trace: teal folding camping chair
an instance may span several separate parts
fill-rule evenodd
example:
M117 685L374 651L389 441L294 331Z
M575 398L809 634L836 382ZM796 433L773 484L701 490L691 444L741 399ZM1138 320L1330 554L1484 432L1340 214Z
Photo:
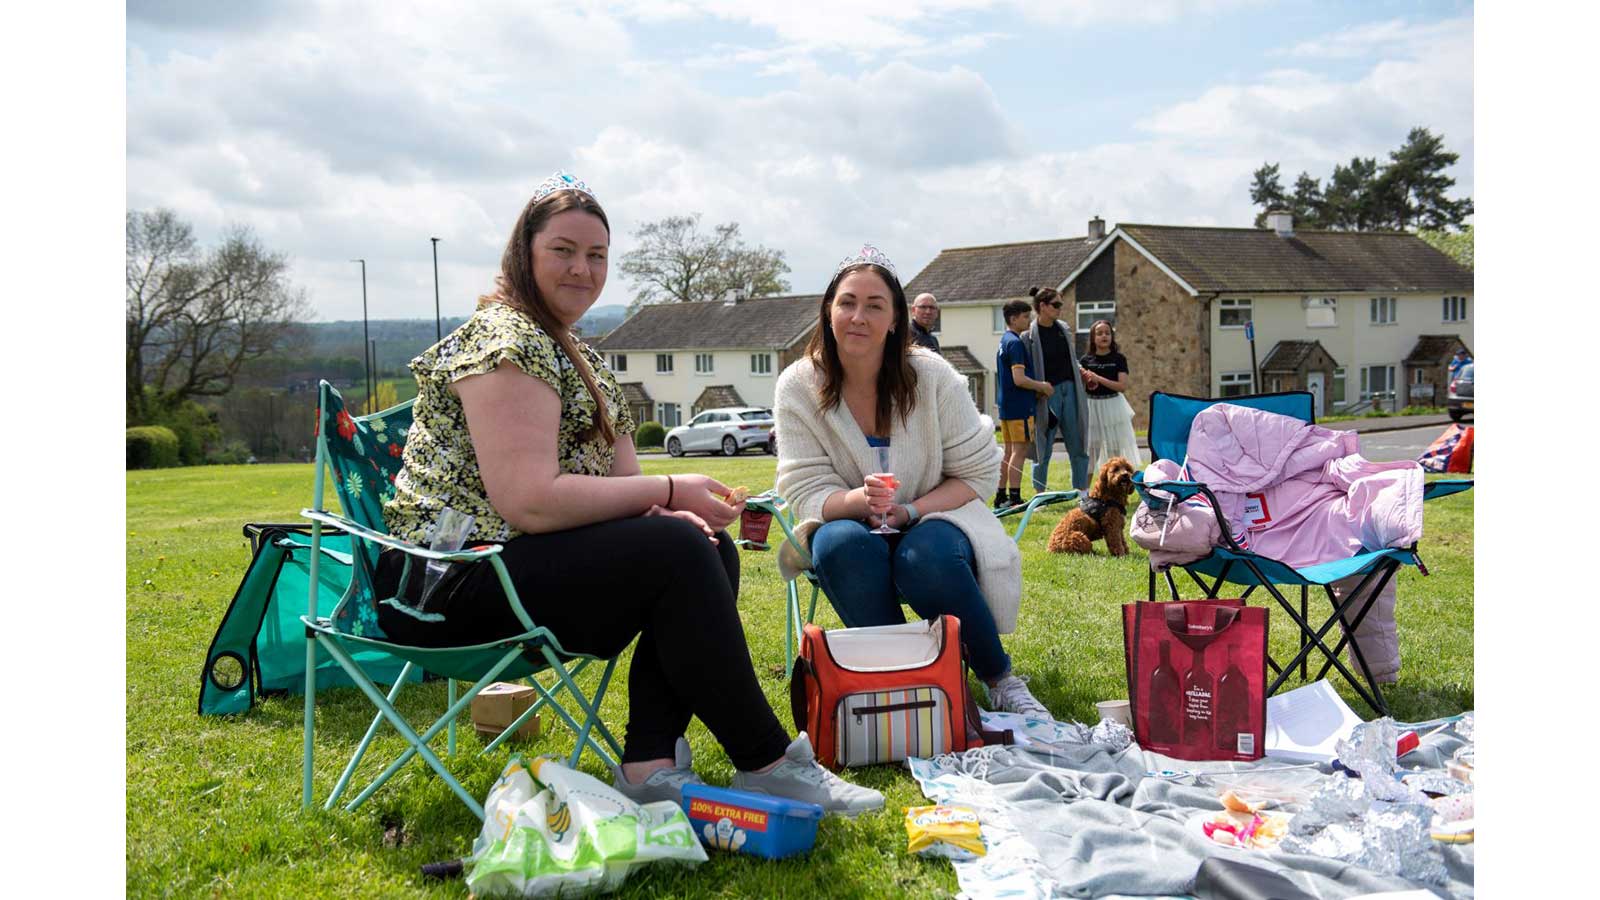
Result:
M353 573L348 590L329 616L318 616L315 589L310 594L308 614L300 619L308 633L304 721L303 805L310 806L313 796L313 735L318 649L332 657L379 711L333 788L323 808L338 804L382 722L388 721L410 746L345 806L354 811L414 756L420 756L480 820L484 814L480 803L464 789L428 745L442 731L447 730L447 753L454 754L456 720L480 691L497 680L528 678L541 698L481 751L488 755L546 705L578 736L568 764L574 768L586 748L612 766L622 750L598 714L617 659L607 659L594 696L588 698L574 680L595 657L565 651L555 636L529 619L495 545L440 553L388 535L382 515L382 502L391 496L412 414L410 402L364 417L350 417L337 390L324 381L320 384L313 507L301 512L312 524L309 583L316 586L324 526L347 533ZM465 647L419 648L390 642L379 627L374 579L377 555L384 546L407 553L399 592L432 561L461 565L491 565L511 610L525 630L511 637ZM414 666L448 679L447 710L419 735L395 708L394 703ZM361 649L376 649L406 661L390 693L384 695L354 657ZM330 472L344 516L324 510L325 475ZM581 723L555 699L565 689L582 712ZM531 676L549 669L558 681L550 689ZM456 680L472 683L458 698ZM594 738L596 731L615 757Z
M1217 598L1224 582L1246 587L1241 596L1247 599L1258 586L1270 594L1299 629L1298 653L1282 667L1269 654L1268 663L1277 676L1267 687L1268 696L1276 692L1297 666L1305 679L1309 654L1318 649L1325 658L1315 681L1335 668L1371 708L1380 715L1388 715L1388 706L1359 646L1349 639L1369 612L1377 596L1403 565L1414 565L1426 576L1427 572L1416 547L1369 549L1347 558L1299 568L1240 548L1225 525L1220 531L1223 543L1202 559L1181 567L1208 598ZM1190 428L1196 415L1213 404L1228 403L1294 417L1313 424L1313 398L1309 392L1284 392L1224 398L1199 398L1156 392L1150 398L1149 442L1153 459L1185 463ZM1134 486L1143 500L1152 507L1202 496L1216 509L1222 508L1208 486L1194 481L1143 482L1143 471L1135 473ZM1309 589L1322 587L1333 609L1321 626L1312 625L1309 609ZM1423 500L1435 499L1472 488L1469 480L1427 482ZM1341 601L1332 589L1334 582L1359 575L1362 581ZM1363 677L1359 679L1338 657L1348 643ZM1331 651L1323 639L1342 620L1350 622ZM1180 600L1178 586L1170 568L1164 572L1171 600ZM1277 588L1281 585L1300 588L1299 609ZM1149 572L1149 600L1156 601L1156 568ZM1150 496L1152 491L1164 492L1160 498ZM1364 597L1360 609L1353 608Z
M1021 516L1013 536L1013 541L1019 545L1029 521L1036 510L1043 507L1078 500L1080 491L1073 489L1063 491L1047 491L1036 494L1025 504L1012 506L994 511L996 517L1003 520L1009 517L1020 514Z

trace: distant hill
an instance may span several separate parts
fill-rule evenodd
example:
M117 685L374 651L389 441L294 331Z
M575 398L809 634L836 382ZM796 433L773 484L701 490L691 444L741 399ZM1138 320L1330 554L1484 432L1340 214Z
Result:
M393 374L403 373L408 362L436 342L435 322L427 319L374 319L367 322L368 337L376 343L377 368L380 373ZM309 356L326 358L343 357L362 358L362 321L342 321L310 323L305 326L310 342L307 352ZM598 339L620 324L626 316L626 306L616 304L593 307L578 323L578 332L587 340ZM466 317L445 317L441 322L444 335L466 322Z

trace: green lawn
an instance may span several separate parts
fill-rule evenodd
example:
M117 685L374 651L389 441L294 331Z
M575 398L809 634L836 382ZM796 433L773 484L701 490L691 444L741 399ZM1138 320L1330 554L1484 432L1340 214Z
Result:
M301 698L267 699L242 718L198 717L195 712L202 655L249 559L239 528L245 522L290 522L309 500L312 469L305 464L128 472L127 476L127 887L129 895L362 896L463 896L462 883L428 884L418 876L418 865L467 853L479 823L415 760L355 815L300 811ZM1124 696L1118 605L1145 595L1147 570L1142 550L1122 559L1054 556L1044 543L1059 514L1036 515L1023 542L1024 592L1019 632L1005 639L1018 671L1031 676L1033 690L1059 717L1089 720L1096 701ZM852 821L828 819L809 858L773 863L720 853L695 870L663 869L638 873L620 893L626 896L946 896L958 888L949 864L907 856L900 808L926 802L903 768L851 770L847 777L886 792L889 811ZM1387 692L1397 718L1417 720L1473 708L1472 493L1428 504L1424 553L1431 577L1406 569L1400 577L1400 629L1405 668L1400 685ZM787 720L781 585L772 553L745 553L741 602L753 658L774 709ZM370 706L347 688L321 697L317 724L318 792L324 795L370 720ZM729 483L760 489L772 483L774 460L746 455L737 459L648 459L646 472L706 471ZM476 757L481 745L468 727L450 767L470 791L483 797L508 756ZM699 771L712 783L728 783L732 768L698 721L690 732ZM442 683L410 687L398 706L414 722L429 722L445 703ZM620 732L626 712L626 671L620 666L606 703L607 720ZM357 780L369 779L404 746L386 729ZM565 730L550 730L524 752L566 754L572 742ZM1293 640L1292 623L1278 615L1273 630L1280 657ZM818 617L827 628L839 624L823 599ZM1066 465L1051 480L1064 483Z

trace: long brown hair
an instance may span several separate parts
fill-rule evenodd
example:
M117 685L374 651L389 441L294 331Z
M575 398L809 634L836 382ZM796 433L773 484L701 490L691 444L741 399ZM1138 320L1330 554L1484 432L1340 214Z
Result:
M894 322L891 333L886 336L882 363L877 377L874 431L885 435L891 427L893 415L897 410L903 420L911 414L916 402L917 376L910 363L911 350L908 306L903 288L896 277L885 268L875 264L861 263L843 269L834 276L822 297L819 309L819 323L808 344L806 353L823 375L821 390L821 406L825 411L837 407L841 400L844 374L836 339L831 330L831 306L843 277L858 271L868 270L878 275L889 288L893 302Z
M555 341L582 380L595 405L591 426L582 437L590 441L598 434L609 444L615 444L616 435L607 412L606 403L593 371L580 351L571 330L556 318L538 292L533 271L533 239L553 216L566 211L581 210L598 218L609 232L609 223L603 210L591 195L577 190L559 190L536 200L530 200L519 216L503 255L495 292L479 298L479 305L495 302L503 303L528 315Z

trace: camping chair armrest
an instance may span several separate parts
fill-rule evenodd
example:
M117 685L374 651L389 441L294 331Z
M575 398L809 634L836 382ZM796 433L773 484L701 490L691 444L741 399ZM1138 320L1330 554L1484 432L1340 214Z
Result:
M402 551L410 555L426 559L450 562L478 562L499 554L501 549L499 545L490 545L477 549L465 549L454 551L435 551L394 536L373 530L337 514L313 509L304 509L300 512L303 517L344 531L359 539L368 540L383 546Z
M788 513L788 505L782 496L777 493L774 488L760 494L749 497L746 501L747 508L753 508L770 514L783 532L787 541L804 561L806 571L812 570L812 562L808 551L801 544L796 537L793 529L796 524Z

